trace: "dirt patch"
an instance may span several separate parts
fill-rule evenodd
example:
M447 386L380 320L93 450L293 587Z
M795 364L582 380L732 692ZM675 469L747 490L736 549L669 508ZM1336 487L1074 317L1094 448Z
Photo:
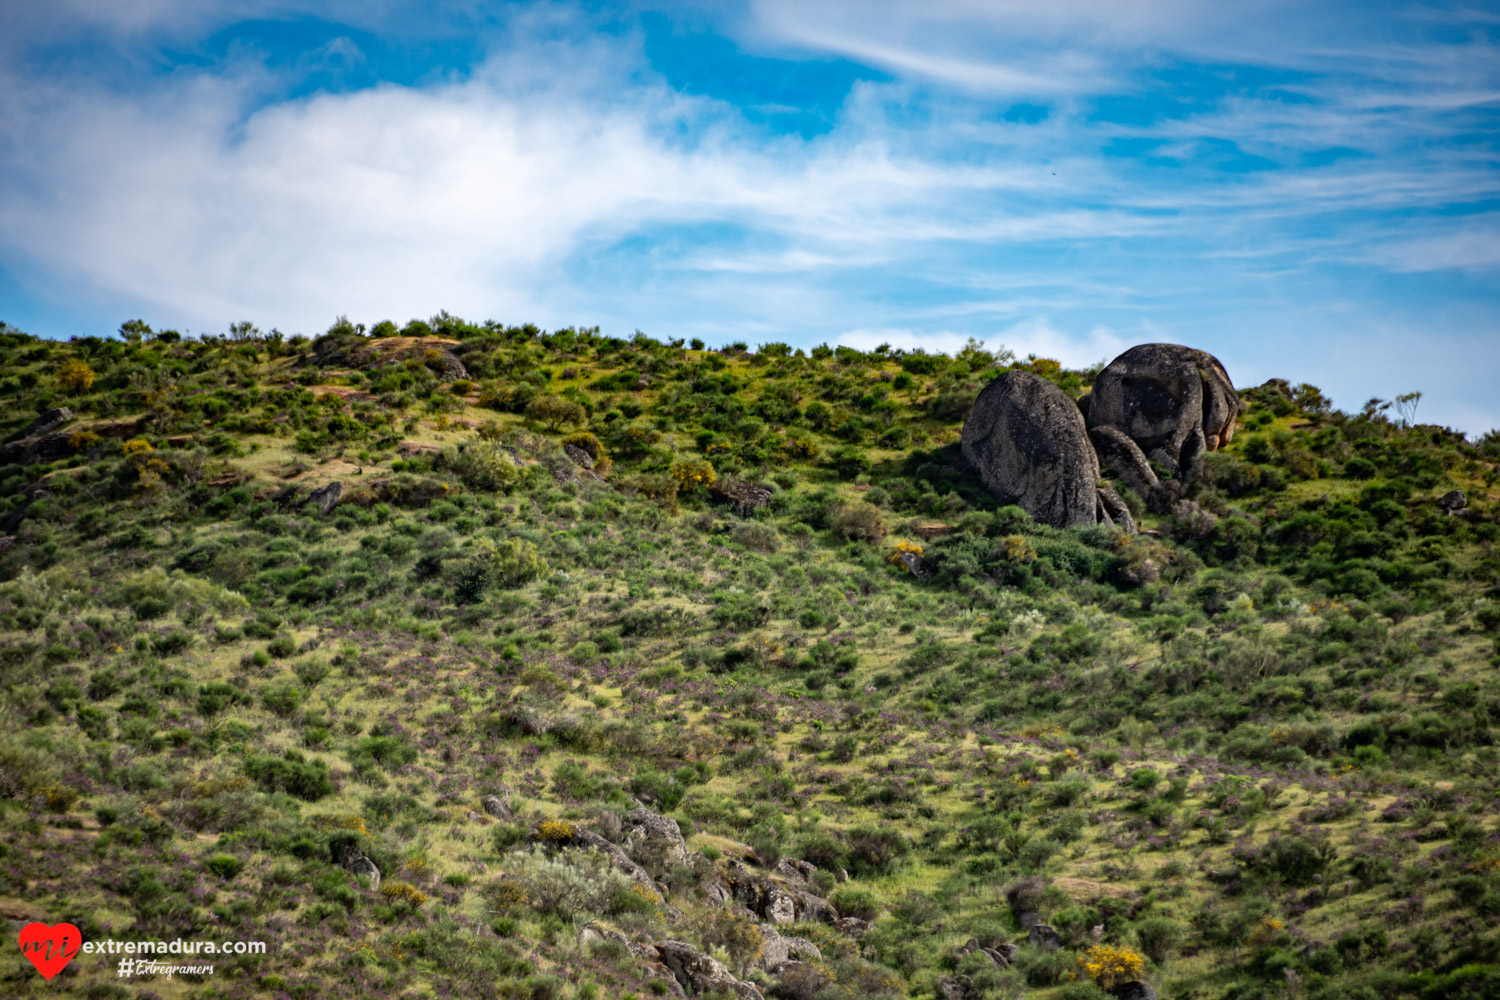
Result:
M1126 886L1073 877L1060 877L1053 880L1053 885L1075 900L1090 900L1106 898L1115 898L1122 899L1134 897L1137 892Z
M308 388L315 396L322 395L334 395L345 400L372 400L376 397L366 392L347 386L319 384Z

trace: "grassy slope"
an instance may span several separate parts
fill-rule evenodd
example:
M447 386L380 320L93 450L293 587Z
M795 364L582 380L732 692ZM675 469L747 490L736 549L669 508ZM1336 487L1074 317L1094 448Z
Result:
M137 415L152 452L127 456L108 438L60 461L0 470L10 495L47 476L49 491L4 554L6 850L0 893L12 917L73 918L89 935L235 937L272 941L273 958L235 961L207 981L151 984L161 996L402 994L649 995L652 977L618 950L583 948L564 919L486 896L512 845L545 816L596 824L632 790L682 820L692 851L839 854L881 916L863 939L807 925L845 993L868 993L865 962L893 969L910 995L929 994L968 936L1023 940L1002 890L1027 874L1045 877L1042 909L1068 944L1056 955L1029 948L993 994L1063 995L1097 924L1105 942L1133 948L1164 937L1147 974L1167 996L1463 995L1461 965L1496 961L1495 651L1483 618L1494 597L1494 456L1425 431L1252 405L1230 454L1266 477L1202 481L1193 495L1207 509L1255 523L1252 547L1221 529L1193 541L1174 517L1145 515L1165 579L1132 586L1120 574L1130 554L1102 532L1053 532L996 515L950 457L958 426L939 399L974 391L994 368L946 362L898 388L899 358L780 359L465 332L455 351L482 383L446 392L420 342L398 344L410 357L321 368L305 346L151 344L123 351L13 339L2 368L18 415L58 399L53 376L62 357L86 355L100 374L69 431ZM484 406L544 368L546 393L581 398L616 464L603 479L578 478L525 416ZM754 533L703 490L668 500L651 477L700 454L695 434L719 423L701 448L719 469L780 487ZM549 563L541 577L456 604L456 584L482 537L523 540ZM713 942L693 875L662 870L681 916L617 904L595 919L636 934ZM348 884L323 847L336 824L359 825L387 880L415 884L430 898L417 908ZM308 803L245 775L244 757L290 751L328 765L337 790ZM962 546L1019 535L1041 558L979 568L1031 577L1004 588L959 570ZM918 581L885 559L916 523L941 520L961 530L926 548L940 572ZM498 489L450 451L400 458L400 444L480 449L479 427L514 450ZM830 527L830 508L873 500L886 535L851 541ZM1306 544L1286 541L1277 525L1346 500L1353 513ZM911 848L891 865L860 855L859 830L897 828ZM285 502L335 478L350 492L328 519ZM715 418L787 390L798 399L780 421ZM518 823L468 817L502 783L514 790ZM1455 486L1470 491L1473 517L1433 520L1430 499ZM1359 498L1391 480L1407 484L1396 522ZM79 960L65 988L107 996L108 969ZM200 693L219 680L252 697L207 714ZM806 436L820 457L787 462L767 439ZM364 491L391 477L424 485L386 503ZM873 466L843 479L831 460L859 446ZM25 969L5 974L8 991L58 990ZM649 371L646 388L598 388L601 375ZM688 393L694 381L728 374L734 393ZM632 455L620 426L662 434ZM1370 456L1375 478L1340 478L1354 456ZM243 862L229 879L204 867L219 853ZM189 583L139 576L150 566L174 567ZM1038 367L1077 394L1087 377ZM236 489L203 485L231 470L247 481ZM547 725L517 728L517 708L540 713ZM228 404L210 413L187 401L216 394ZM273 704L286 686L303 692L295 706Z

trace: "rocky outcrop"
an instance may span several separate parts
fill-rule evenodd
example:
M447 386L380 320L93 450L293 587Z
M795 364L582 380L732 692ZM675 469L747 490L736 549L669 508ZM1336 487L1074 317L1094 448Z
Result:
M368 879L372 890L378 890L381 882L381 875L379 869L369 857L359 853L352 853L345 859L344 866L346 870L357 877L364 877Z
M512 814L509 802L510 789L503 789L497 793L484 796L481 801L481 805L485 813L500 819L509 819Z
M783 876L778 880L755 874L742 862L731 858L723 880L734 901L761 918L779 926L801 921L816 921L831 922L837 918L835 910L826 900L810 891L803 879Z
M1238 395L1221 362L1205 351L1172 344L1147 344L1134 347L1113 360L1098 376L1091 391L1087 424L1091 428L1114 427L1136 443L1145 456L1175 473L1190 468L1203 452L1218 449L1230 439L1239 405Z
M298 504L299 508L309 505L317 505L320 513L326 515L330 513L338 503L343 493L343 487L341 481L334 481L314 490L303 500Z
M1140 980L1134 980L1113 988L1110 992L1118 1000L1159 1000L1157 991L1149 984Z
M1466 508L1468 504L1466 494L1460 490L1451 490L1437 501L1438 507L1444 511L1446 515L1451 516L1455 513Z
M662 962L679 984L693 996L716 991L724 991L742 1000L764 1000L763 994L754 984L736 979L722 963L681 941L665 940L654 943Z
M65 406L49 409L41 414L17 435L17 439L23 439L42 436L57 430L74 418L74 412L69 408Z
M1133 440L1117 427L1090 427L1089 438L1095 449L1102 471L1107 472L1149 502L1161 489L1161 483L1145 454Z
M1109 525L1127 533L1135 533L1136 525L1133 515L1124 500L1109 482L1100 482L1097 488L1097 502L1096 519L1098 523Z
M633 857L637 857L639 852L655 857L660 856L670 863L682 865L689 861L684 838L676 821L643 808L636 808L625 814L624 849Z
M1038 521L1060 528L1097 524L1099 464L1089 440L1084 418L1074 402L1050 381L1029 372L1014 369L998 377L982 390L962 430L961 453L978 471L987 488L1004 502L1017 504Z
M744 518L752 517L756 510L769 504L772 494L770 490L743 480L729 479L720 481L712 487L712 492L729 505L735 515Z
M587 451L573 444L563 444L563 453L576 465L586 470L592 470L594 466L594 459Z
M1048 951L1055 951L1063 945L1059 932L1051 926L1044 923L1035 923L1028 929L1028 939L1030 944Z

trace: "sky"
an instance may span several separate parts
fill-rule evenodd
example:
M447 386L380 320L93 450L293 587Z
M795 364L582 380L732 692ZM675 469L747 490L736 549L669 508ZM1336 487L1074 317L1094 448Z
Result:
M231 0L53 0L0 5L0 321L45 337L111 333L130 317L191 333L223 333L233 321L316 335L341 315L369 324L451 313L467 318L727 342L957 348L970 339L1080 366L1107 360L1137 342L1172 341L1213 351L1242 388L1275 377L1319 385L1342 410L1420 390L1418 418L1482 435L1500 422L1500 3L1159 0L1128 4L1079 0L750 0L744 3L543 3Z

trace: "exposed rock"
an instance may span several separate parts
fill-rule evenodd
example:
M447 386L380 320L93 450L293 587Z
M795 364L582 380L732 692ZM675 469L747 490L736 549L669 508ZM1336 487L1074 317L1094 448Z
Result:
M766 891L766 899L763 909L763 915L774 924L783 925L794 923L797 918L797 909L796 902L792 896L778 887L770 886Z
M813 877L818 870L816 866L804 860L784 857L778 861L775 867L776 874L802 887L807 887L811 885Z
M1175 472L1191 468L1201 453L1217 449L1230 440L1239 406L1238 396L1222 364L1208 352L1172 344L1148 344L1135 346L1112 361L1095 380L1090 400L1088 427L1113 427L1125 433L1150 459Z
M1291 386L1287 380L1280 378L1270 378L1258 388L1266 392L1280 396L1289 400L1293 398Z
M820 949L813 943L802 938L782 935L773 924L764 924L760 927L763 943L762 954L756 965L765 971L775 973L781 966L794 959L809 961L821 960L822 956Z
M718 482L712 487L712 491L721 498L729 503L733 513L740 517L751 517L756 510L769 504L772 494L770 490L743 480L729 479Z
M1055 527L1090 525L1097 522L1099 466L1083 418L1073 401L1052 383L1027 371L1011 370L994 379L980 393L964 425L960 444L965 458L975 466L988 489L1004 502L1018 504L1037 520Z
M509 789L502 789L499 793L484 796L481 802L482 809L490 815L502 819L509 819L512 813L509 803Z
M661 890L647 871L633 860L619 847L593 831L579 828L574 833L570 842L571 846L593 848L605 854L616 869L634 881L656 893Z
M369 879L371 890L378 890L381 882L381 875L378 868L371 859L361 853L355 853L348 856L344 863L345 869L357 877L365 877Z
M594 458L581 448L572 444L564 444L562 449L565 455L576 465L586 470L592 470L594 466Z
M938 979L935 985L936 996L942 1000L978 1000L983 995L974 987L973 981L967 976L960 975L956 976L943 976Z
M1061 947L1062 943L1060 935L1055 928L1043 923L1036 923L1029 928L1029 943L1048 951L1054 951Z
M65 406L48 409L29 424L16 436L17 440L45 435L56 430L74 418L74 412L69 408Z
M984 956L994 965L1001 968L1009 967L1012 963L1015 954L1018 950L1017 946L1003 943L993 947L982 946L977 939L971 938L955 953L960 957L971 954L978 954Z
M853 917L844 917L836 920L834 924L837 929L848 936L858 939L871 929L872 925L869 921Z
M764 1000L763 994L756 985L736 979L722 963L687 944L676 940L657 941L655 945L663 963L682 987L695 995L716 990L728 991L741 1000Z
M1446 494L1437 501L1437 505L1449 516L1467 507L1467 496L1462 490L1453 490Z
M1112 526L1123 532L1133 534L1136 530L1136 524L1128 506L1111 484L1101 481L1097 487L1098 507L1096 513L1099 523Z
M925 578L931 574L926 561L917 553L909 551L902 551L899 555L900 560L909 572L919 578Z
M298 505L299 508L310 504L318 505L320 513L326 515L330 513L338 503L343 491L342 482L336 480L314 490Z
M1113 988L1110 993L1119 1000L1159 1000L1157 992L1151 985L1143 981L1134 980Z
M1096 426L1089 429L1090 440L1095 449L1102 471L1111 473L1143 498L1150 498L1160 488L1160 481L1142 450L1124 431L1112 426Z
M1017 916L1018 922L1022 929L1028 929L1044 922L1039 912L1031 910L1021 911Z
M643 808L636 808L625 815L625 851L633 856L642 844L651 844L650 850L663 852L667 861L678 864L687 864L688 856L684 839L678 824L673 820Z

